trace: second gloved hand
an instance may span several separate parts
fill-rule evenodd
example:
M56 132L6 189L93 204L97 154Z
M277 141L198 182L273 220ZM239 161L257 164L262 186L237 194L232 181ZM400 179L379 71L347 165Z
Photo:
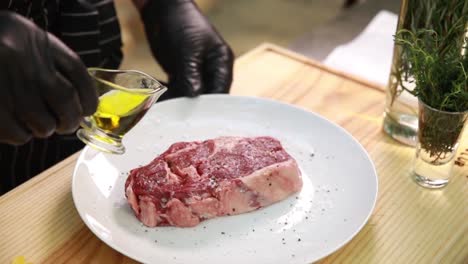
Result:
M169 90L165 97L194 96L204 93L228 93L232 80L233 61L234 57L230 48L204 16L193 2L188 0L151 0L143 7L142 16L149 43L154 56L169 76Z

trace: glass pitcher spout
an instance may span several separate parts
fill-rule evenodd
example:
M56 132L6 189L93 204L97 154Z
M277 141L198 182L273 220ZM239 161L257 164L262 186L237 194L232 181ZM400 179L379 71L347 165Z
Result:
M143 72L135 70L115 70L95 68L89 68L88 71L94 82L96 91L99 97L99 102L96 112L91 116L85 117L81 125L82 129L77 132L77 136L85 143L100 150L116 154L122 154L126 151L122 143L122 139L143 117L151 107L167 89L164 85L151 76Z

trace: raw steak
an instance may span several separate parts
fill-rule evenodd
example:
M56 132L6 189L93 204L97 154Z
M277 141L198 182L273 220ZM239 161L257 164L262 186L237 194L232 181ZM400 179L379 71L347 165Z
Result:
M271 137L242 138L238 137L221 137L215 139L198 142L182 142L176 143L146 166L134 169L130 173L125 185L125 190L128 201L135 214L144 225L151 227L169 225L183 227L195 226L204 220L220 216L240 214L258 209L284 199L290 195L300 190L302 186L301 174L296 162L283 148L279 141Z

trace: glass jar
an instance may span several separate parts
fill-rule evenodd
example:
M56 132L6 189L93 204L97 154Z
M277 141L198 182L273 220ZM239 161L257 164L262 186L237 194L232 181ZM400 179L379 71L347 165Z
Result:
M419 100L419 126L415 159L413 165L413 176L416 182L424 187L431 188L441 188L448 184L450 178L461 136L468 116L468 112L448 112L435 109L427 105Z
M411 90L414 88L414 78L407 73L409 65L404 51L400 46L396 45L394 47L392 65L391 71L386 92L386 104L384 116L383 127L384 131L390 136L400 142L415 147L417 139L418 119L418 99L402 87ZM419 7L415 0L402 0L397 29L397 31L401 29L413 30L417 29L415 20L420 18L413 17L415 13L422 13L416 9Z

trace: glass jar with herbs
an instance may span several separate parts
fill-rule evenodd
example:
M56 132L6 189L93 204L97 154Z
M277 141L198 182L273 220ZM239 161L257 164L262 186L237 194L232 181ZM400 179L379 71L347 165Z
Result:
M416 152L413 174L415 179L420 185L431 188L437 188L445 186L449 181L454 159L467 118L468 108L468 1L462 0L429 0L423 1L407 0L407 13L412 12L410 28L401 28L396 32L395 43L400 52L402 62L399 67L395 67L394 76L398 85L395 91L389 91L390 99L388 111L392 112L395 108L395 103L401 100L402 94L407 93L417 98L418 114L415 119L418 125L418 130L415 134Z
M440 89L446 89L452 81L453 76L460 73L459 68L453 67L445 67L451 58L454 66L462 60L463 50L460 45L466 37L468 1L464 0L402 0L396 36L398 38L395 45L391 73L388 84L387 93L385 115L383 126L385 132L393 138L401 142L415 147L417 142L418 118L418 86L427 85L423 79L430 76L415 76L414 65L417 61L411 61L415 55L413 51L423 45L429 49L424 52L436 52L432 54L419 54L419 59L431 61L435 59L441 63L438 68L433 68L430 79L426 79L433 86L437 85ZM418 38L412 38L412 34L416 34ZM413 40L417 41L414 43L407 42ZM434 80L435 77L443 79ZM433 71L438 74L432 75ZM456 82L464 81L460 79Z

